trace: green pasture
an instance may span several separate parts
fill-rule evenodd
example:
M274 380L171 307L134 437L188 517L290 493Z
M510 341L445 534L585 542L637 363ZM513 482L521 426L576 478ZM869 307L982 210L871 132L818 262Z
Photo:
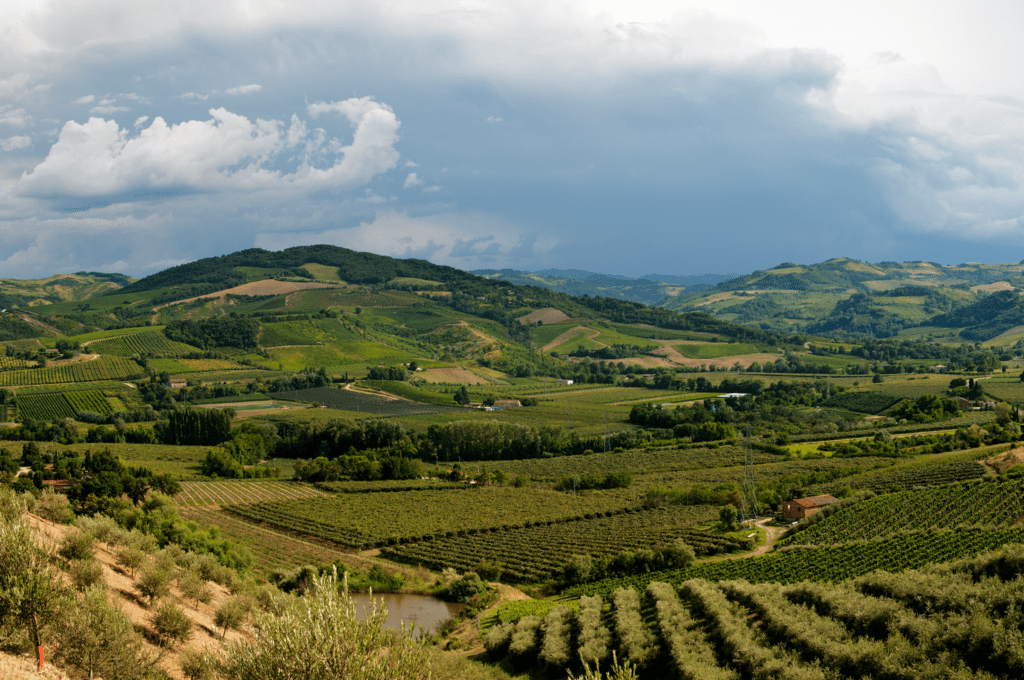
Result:
M300 371L306 367L342 368L353 365L369 365L407 363L415 358L413 354L371 342L339 342L331 345L321 346L272 348L267 349L272 359L271 365L278 361L286 371Z
M338 283L346 283L339 278L338 268L334 266L328 266L315 263L307 263L301 266L311 273L317 281L324 281Z
M576 327L576 324L553 324L551 325L542 325L533 329L532 334L535 341L538 346L543 346L553 341L560 335Z

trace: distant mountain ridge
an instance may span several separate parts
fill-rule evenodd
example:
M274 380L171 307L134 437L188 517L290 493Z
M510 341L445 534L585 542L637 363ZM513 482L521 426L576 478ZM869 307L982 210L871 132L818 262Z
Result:
M807 266L789 262L724 281L704 290L688 291L661 301L661 306L678 311L705 311L720 319L767 329L834 335L888 337L934 327L937 334L957 334L964 340L990 341L1024 323L1024 306L1019 298L1024 289L1024 263L987 264L969 263L947 266L925 261L868 263L848 258L838 258Z
M732 279L734 275L711 274L684 276L651 274L636 279L616 274L605 274L576 269L562 269L551 268L534 272L510 269L475 269L471 273L491 279L504 281L518 285L535 285L576 296L588 295L609 297L638 302L649 305L657 305L668 297L705 290L718 283Z

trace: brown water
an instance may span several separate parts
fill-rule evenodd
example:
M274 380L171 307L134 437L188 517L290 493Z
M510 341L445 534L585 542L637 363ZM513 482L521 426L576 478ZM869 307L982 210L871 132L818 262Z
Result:
M414 594L373 593L373 598L380 607L381 602L387 610L387 618L383 627L396 630L404 623L407 629L411 626L421 628L428 633L436 632L441 623L457 614L465 605L445 602L429 596ZM354 593L349 595L358 605L358 617L363 618L370 601L369 593Z

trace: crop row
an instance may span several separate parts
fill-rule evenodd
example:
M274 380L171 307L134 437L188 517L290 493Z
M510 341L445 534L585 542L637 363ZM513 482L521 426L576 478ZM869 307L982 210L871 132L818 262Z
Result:
M0 356L0 371L28 368L28 361L24 359L14 358L15 357Z
M89 351L100 355L111 356L130 357L136 355L158 357L176 356L198 351L195 347L170 340L159 331L146 331L139 333L120 336L91 342L88 347Z
M933 465L877 471L855 476L842 482L854 489L869 489L879 493L884 493L924 486L933 486L968 480L975 480L985 475L988 470L977 461L960 461Z
M904 574L876 573L842 585L805 582L783 587L732 582L716 584L695 578L678 586L652 581L643 592L620 590L610 593L611 611L601 596L582 597L577 608L549 602L513 603L499 610L498 621L487 633L484 644L493 662L504 657L517 671L563 675L578 668L578 658L607 667L613 655L636 665L637 679L735 680L742 678L824 679L829 678L885 678L889 680L916 680L920 678L1018 678L1024 671L1024 653L1020 650L1017 608L1005 604L1016 599L1018 567L979 584L973 576L996 565L1019 564L1023 551L1017 545L994 555Z
M521 489L504 487L466 490L424 490L374 494L346 494L309 500L300 504L282 501L228 506L229 511L248 518L349 546L378 546L417 541L439 536L471 535L482 530L503 529L592 517L598 513L619 512L633 505L632 496L622 491L593 492L574 496L544 489Z
M216 527L223 537L245 546L253 553L257 570L268 572L278 569L288 569L309 564L325 564L342 558L351 559L351 556L309 541L304 541L251 523L215 509L200 507L192 507L183 510L184 516L206 527Z
M797 548L746 559L708 563L682 569L611 579L572 587L565 592L566 597L587 594L608 594L620 587L644 588L650 582L659 580L677 584L694 577L715 581L741 579L754 583L770 582L787 584L802 581L838 582L858 577L876 570L897 572L970 556L1008 544L1024 542L1024 528L985 530L972 528L952 531L927 531L900 535L888 539L823 547Z
M502 461L503 470L512 475L522 474L537 480L549 480L578 475L605 474L626 471L663 472L710 469L733 466L742 466L744 462L744 453L742 449L730 446L723 446L716 448L688 448L634 449L617 453L600 453L549 458ZM783 457L755 451L754 462L758 465L778 463Z
M457 407L448 407L414 402L398 399L389 399L348 390L325 387L288 391L275 393L275 398L286 400L314 402L332 409L368 413L377 415L402 416L447 412L457 410Z
M962 525L982 525L994 527L1013 526L1024 514L1024 481L1002 482L968 482L887 494L863 501L843 509L787 539L788 544L823 545L856 540L872 539L906 530L953 528Z
M24 419L41 420L59 420L65 418L77 418L81 411L90 411L94 413L110 413L112 409L106 397L99 390L87 390L83 391L18 395L18 412Z
M733 551L747 546L742 541L692 529L694 523L717 517L718 508L711 506L674 506L670 507L567 522L476 534L471 536L444 537L422 542L386 548L381 555L395 561L426 566L433 569L454 568L459 571L473 571L484 560L501 568L502 580L537 582L554 577L574 555L589 555L596 558L612 557L621 553L655 549L680 538L692 546L697 555L709 555Z
M216 482L181 482L181 492L173 498L178 506L194 506L240 504L282 500L294 500L319 497L325 495L311 486L279 481L220 481Z
M0 387L11 386L25 386L72 383L112 380L135 379L143 374L141 367L133 361L118 357L101 357L95 360L44 368L26 369L0 372Z

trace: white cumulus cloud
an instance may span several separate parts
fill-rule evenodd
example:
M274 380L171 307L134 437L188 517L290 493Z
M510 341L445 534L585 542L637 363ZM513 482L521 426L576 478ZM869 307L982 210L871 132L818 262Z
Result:
M32 143L31 137L26 135L20 136L12 136L5 139L0 139L0 147L5 151L10 151L28 148Z
M367 98L330 104L347 116L354 130L350 145L322 134L310 135L301 121L294 117L289 128L277 120L252 120L221 108L209 110L210 120L191 120L170 126L161 116L136 134L120 127L116 121L93 117L83 124L68 121L45 159L19 181L18 192L25 197L58 198L101 196L149 188L164 189L175 188L206 191L293 188L313 190L321 188L344 189L362 185L398 164L399 152L394 148L400 123L391 108ZM303 141L318 146L318 166L305 158L290 172L271 166L282 160L283 151Z
M262 89L262 85L258 84L250 84L233 87L228 89L225 92L230 95L241 94L247 94L260 91Z
M404 183L403 188L407 188L406 189L420 185L423 183L421 179L417 177L417 173L409 173Z
M91 95L86 95L79 98L72 103L76 104L90 104L94 102L96 98L95 95L89 94Z
M32 116L23 108L15 108L9 105L0 105L0 123L17 127L24 127L28 122L32 120Z

